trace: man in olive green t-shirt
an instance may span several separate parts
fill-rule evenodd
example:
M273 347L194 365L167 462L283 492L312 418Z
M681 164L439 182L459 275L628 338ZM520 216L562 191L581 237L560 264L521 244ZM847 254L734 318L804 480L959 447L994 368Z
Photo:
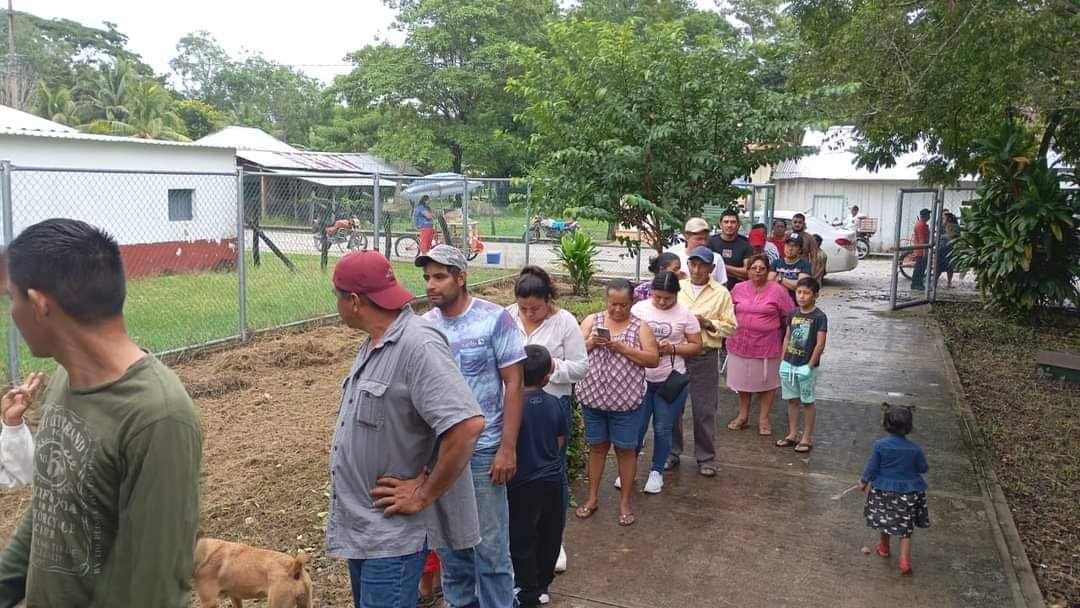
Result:
M131 607L190 607L190 582L199 511L199 483L202 437L198 415L178 378L155 358L141 350L127 335L122 313L126 282L117 242L102 231L77 220L54 219L26 228L6 251L12 317L34 356L54 358L59 365L44 394L42 418L36 439L32 502L19 528L0 557L0 608L12 607L25 598L28 606Z

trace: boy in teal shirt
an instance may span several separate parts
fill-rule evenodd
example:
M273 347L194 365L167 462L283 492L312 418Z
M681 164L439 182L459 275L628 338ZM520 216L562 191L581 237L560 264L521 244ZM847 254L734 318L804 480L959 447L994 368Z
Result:
M795 446L795 452L808 453L813 447L812 433L816 416L815 404L816 375L826 343L828 320L824 312L815 306L821 285L812 277L798 280L795 292L798 307L788 315L786 323L787 328L782 350L783 358L780 368L782 398L788 401L789 430L787 435L775 443L779 447ZM797 439L800 403L805 413L805 421L803 435Z

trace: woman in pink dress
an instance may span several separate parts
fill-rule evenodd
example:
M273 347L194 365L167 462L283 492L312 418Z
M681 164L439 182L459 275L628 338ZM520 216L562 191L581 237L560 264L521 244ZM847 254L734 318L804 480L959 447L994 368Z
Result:
M782 356L782 326L787 313L795 306L786 290L779 283L767 281L769 266L766 255L755 255L749 259L748 280L738 283L731 291L737 322L737 329L727 341L727 384L739 395L739 415L728 424L729 430L738 430L747 427L753 395L759 395L759 435L771 435L772 431L768 418L775 394L780 385L779 368Z

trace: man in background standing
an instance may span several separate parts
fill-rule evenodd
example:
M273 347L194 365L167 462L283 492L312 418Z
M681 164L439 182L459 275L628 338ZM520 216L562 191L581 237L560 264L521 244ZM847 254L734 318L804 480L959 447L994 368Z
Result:
M928 259L929 258L927 249L916 249L913 253L915 260L915 265L912 276L911 287L913 291L925 291L925 279ZM919 216L913 228L913 244L917 246L930 244L930 233L929 220L932 212L929 209L924 208L919 212Z
M446 335L459 368L477 400L485 417L485 425L470 462L479 515L481 543L473 549L438 551L443 567L443 588L447 602L454 608L507 608L513 605L513 572L509 543L509 510L506 484L516 473L517 443L523 408L523 362L526 357L524 335L513 318L502 306L470 296L467 286L467 261L461 251L443 243L416 259L415 265L422 268L427 292L433 307L424 317Z
M748 275L746 260L751 254L751 247L747 239L738 233L739 225L739 219L738 212L729 208L722 213L720 220L721 233L712 237L708 240L708 245L721 259L716 261L718 266L724 266L728 279L725 286L730 290L736 284L747 279Z
M701 246L707 246L710 235L710 230L707 220L697 217L688 219L684 228L684 243L673 247L668 250L680 257L681 274L689 276L689 254ZM726 285L727 281L726 267L722 264L717 264L711 274L712 278L722 285Z
M820 263L818 254L819 246L816 240L813 236L807 229L805 214L797 213L793 216L792 223L792 235L798 235L802 241L802 259L809 263L811 267L811 276L818 276L823 269L818 267Z

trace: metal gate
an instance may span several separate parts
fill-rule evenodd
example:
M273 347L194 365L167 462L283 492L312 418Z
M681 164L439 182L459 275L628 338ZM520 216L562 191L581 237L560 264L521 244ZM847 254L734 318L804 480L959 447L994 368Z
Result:
M765 223L767 232L770 228L775 206L775 184L752 185L751 195L748 197L746 213L751 220L751 225L758 222Z
M938 248L942 230L941 221L944 197L942 189L926 188L900 189L897 196L893 262L890 286L890 309L894 310L931 303L935 300L938 259ZM926 233L916 227L920 222L926 222Z

